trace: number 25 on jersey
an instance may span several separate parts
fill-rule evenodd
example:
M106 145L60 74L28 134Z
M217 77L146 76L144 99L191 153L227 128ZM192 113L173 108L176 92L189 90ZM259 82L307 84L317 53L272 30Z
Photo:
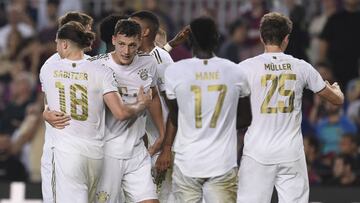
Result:
M271 81L271 85L269 89L261 106L261 113L264 114L272 114L280 112L283 113L291 113L294 109L294 105L295 93L293 90L285 89L285 85L286 81L295 81L296 79L296 75L294 74L282 74L278 75L270 74L266 74L261 77L261 86L263 87L267 87L268 85L268 81ZM271 107L270 108L269 103L274 94L278 94L285 97L288 97L288 106L285 105L285 101L281 100L277 101L277 106Z

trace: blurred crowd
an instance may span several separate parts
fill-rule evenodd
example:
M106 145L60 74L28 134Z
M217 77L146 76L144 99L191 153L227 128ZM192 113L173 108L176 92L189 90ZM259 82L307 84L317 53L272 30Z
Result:
M360 184L360 135L360 53L357 49L360 45L360 0L130 0L0 0L0 181L21 181L40 182L40 162L44 133L44 123L42 119L43 97L39 83L38 74L43 62L56 51L55 40L58 17L69 11L82 10L94 18L93 30L98 32L98 24L101 19L112 13L127 15L137 10L144 9L154 12L161 20L162 34L171 39L175 34L193 18L202 15L212 16L217 22L221 33L220 44L216 54L236 63L263 52L258 29L261 17L269 11L278 11L288 15L293 22L293 30L290 36L290 44L285 52L310 63L319 71L323 78L331 83L338 81L346 95L346 104L339 108L323 101L309 92L305 92L303 104L303 124L304 144L308 165L310 185L341 185L348 186ZM176 48L170 53L175 61L191 57L188 45L184 44ZM94 55L105 52L105 44L99 38L88 55Z

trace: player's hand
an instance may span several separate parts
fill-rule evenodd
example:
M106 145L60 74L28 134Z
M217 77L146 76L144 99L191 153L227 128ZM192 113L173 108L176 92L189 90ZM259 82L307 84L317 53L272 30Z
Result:
M47 109L45 109L43 113L44 120L48 122L49 124L55 128L60 129L64 129L68 124L69 126L69 121L71 120L70 116L65 114L62 112L55 111L51 111Z
M156 161L155 165L156 169L160 172L166 171L170 166L171 164L172 156L171 147L165 146L159 156L157 160Z
M160 151L163 141L164 140L159 137L158 140L157 138L153 145L149 147L148 151L151 156L152 156L158 152Z
M168 42L170 46L174 48L183 43L187 40L191 31L189 24L188 26L186 26L178 33L176 35L173 39Z
M142 104L146 106L146 108L147 106L148 108L152 101L152 92L151 87L147 93L144 93L144 87L142 86L140 86L137 96L137 101Z

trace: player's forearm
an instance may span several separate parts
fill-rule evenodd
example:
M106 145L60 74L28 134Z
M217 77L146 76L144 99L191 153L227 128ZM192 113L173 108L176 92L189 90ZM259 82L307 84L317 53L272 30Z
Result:
M137 101L136 103L130 104L124 104L120 96L117 92L112 92L104 95L104 100L106 104L109 108L115 118L119 120L126 120L133 117L138 115L139 113L143 112L146 107L146 105L144 101Z
M250 97L239 98L237 113L237 129L241 129L246 128L251 125L252 119L252 115L250 101Z
M163 146L163 150L169 149L170 151L172 146L173 145L177 130L177 128L178 127L174 126L169 117L168 117L166 125L165 138Z
M162 140L164 137L164 121L163 117L161 104L159 95L156 91L155 94L153 96L153 100L149 107L149 111L152 119L158 131L160 136L159 136Z

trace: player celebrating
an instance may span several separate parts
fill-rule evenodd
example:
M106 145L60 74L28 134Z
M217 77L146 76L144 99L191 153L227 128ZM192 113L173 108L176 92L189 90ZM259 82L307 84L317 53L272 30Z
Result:
M41 167L42 189L42 193L44 202L47 203L53 202L53 194L51 185L52 169L52 152L51 148L52 146L52 133L45 133L45 140L43 148L43 153L41 159ZM71 118L63 113L64 112L51 111L45 106L44 117L47 122L45 124L48 132L51 128L50 123L52 126L60 129L65 127L70 119ZM69 12L60 17L58 21L60 27L67 23L71 21L75 21L80 23L84 26L86 30L90 31L92 26L93 20L91 17L86 14L79 12ZM54 53L45 63L52 63L61 59L60 55L58 53Z
M117 119L126 119L137 115L144 110L151 99L151 95L143 95L143 88L140 88L138 100L134 105L124 105L119 94L117 92L116 83L113 72L109 69L88 61L84 57L84 49L90 46L95 37L94 33L87 31L79 22L69 22L58 29L56 41L58 53L62 59L57 61L52 61L45 63L40 72L40 78L48 106L51 110L55 110L70 114L71 118L70 125L63 129L58 129L51 127L46 129L46 134L50 133L54 134L53 138L53 152L52 163L53 167L52 184L53 201L64 202L94 202L95 189L99 178L103 155L103 140L105 128L105 102ZM89 96L93 100L88 100Z
M190 25L191 33L190 37L195 57L177 62L169 66L165 72L165 81L166 93L169 100L170 116L175 126L178 126L174 148L175 155L173 177L173 193L175 197L175 202L199 202L204 198L206 202L236 202L236 171L237 164L236 145L236 111L239 98L248 96L249 92L245 79L235 64L227 60L214 56L214 51L216 47L219 35L214 21L206 17L201 17L192 21Z
M240 67L245 73L251 91L251 106L254 122L249 128L245 136L243 155L240 166L237 202L242 203L257 203L270 202L274 185L278 191L279 202L295 202L308 203L309 187L301 130L301 105L303 89L306 87L333 104L341 105L344 99L341 90L337 84L330 85L324 82L320 75L310 64L283 53L288 44L292 26L292 22L282 14L276 13L270 13L263 16L260 27L261 39L265 49L265 53L240 63Z
M146 116L142 115L128 121L122 122L117 121L111 114L107 114L106 117L105 158L103 174L97 192L97 199L100 203L104 198L108 202L121 202L121 189L123 189L127 201L134 202L157 202L157 197L154 184L151 175L151 160L148 152L144 145L142 138L145 133L145 126ZM156 89L156 63L153 57L147 54L137 54L141 41L141 29L140 25L133 21L127 20L121 20L116 24L112 42L115 47L115 51L89 60L97 60L105 66L110 67L115 72L119 86L118 88L125 103L131 103L135 101L139 83L143 85L146 90L152 88L155 97L158 97ZM151 113L160 109L160 122L163 122L161 111L160 99L152 101L148 110Z

